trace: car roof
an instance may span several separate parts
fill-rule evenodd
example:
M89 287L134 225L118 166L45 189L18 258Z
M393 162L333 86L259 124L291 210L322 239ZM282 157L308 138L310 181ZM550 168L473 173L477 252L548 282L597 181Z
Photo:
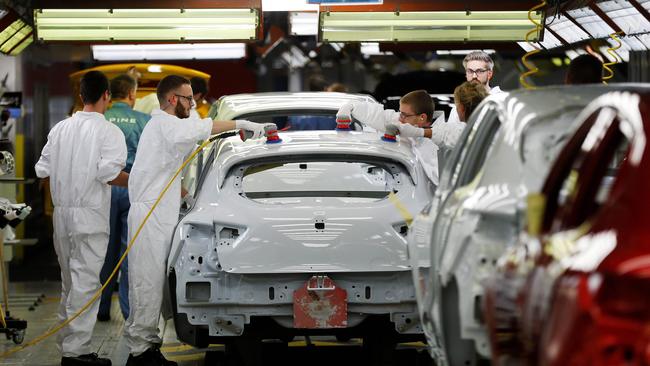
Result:
M410 144L402 142L387 142L382 140L380 134L375 132L355 131L346 132L327 130L316 130L312 131L294 131L278 133L283 142L276 144L267 144L265 139L248 140L244 142L237 136L231 137L221 142L215 162L218 162L219 170L218 183L222 184L229 170L234 166L244 163L260 162L278 157L310 156L331 154L360 157L377 158L384 160L400 162L407 170L415 184L418 180L416 158L413 153Z
M223 96L212 106L212 110L217 109L216 118L222 120L228 120L249 114L270 111L275 112L285 110L328 110L333 112L338 110L344 104L350 102L376 102L372 96L363 94L358 94L331 92L270 92L266 93L260 93L238 94Z

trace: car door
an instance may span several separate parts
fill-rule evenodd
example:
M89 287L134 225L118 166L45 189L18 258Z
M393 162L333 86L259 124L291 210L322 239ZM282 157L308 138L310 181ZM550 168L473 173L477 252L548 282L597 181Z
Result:
M481 142L492 139L499 125L495 103L486 103L478 113L474 113L464 134L461 141L454 150L450 159L447 163L441 179L441 184L436 194L440 204L436 211L436 216L432 229L430 245L430 261L432 268L428 281L430 285L426 295L423 299L425 312L423 318L428 319L435 334L436 343L441 344L442 334L439 325L441 321L439 310L439 304L440 288L438 271L442 246L447 236L449 225L457 211L460 200L455 190L458 187L466 185L473 179L472 173L476 174L477 165L473 161L480 157Z

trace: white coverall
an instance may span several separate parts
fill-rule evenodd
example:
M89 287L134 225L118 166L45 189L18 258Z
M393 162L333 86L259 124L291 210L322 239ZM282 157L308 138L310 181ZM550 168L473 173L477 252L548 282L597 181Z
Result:
M461 122L455 104L452 108L447 122ZM492 95L500 93L501 93L505 92L501 90L499 86L494 86L496 87L491 88L489 94ZM466 116L467 118L470 116Z
M35 167L36 175L41 178L50 177L50 186L54 209L53 221L54 231L53 241L61 269L62 288L58 317L62 322L74 314L100 289L100 271L104 262L109 236L109 217L111 189L107 182L115 179L125 166L127 152L124 135L118 127L107 121L101 113L81 111L55 125L48 135L48 140ZM58 345L63 357L74 357L91 353L90 344L99 304L96 300L90 308L58 333Z
M423 168L429 180L437 187L439 183L438 161L437 152L440 146L450 149L454 147L466 124L460 122L452 123L445 123L443 116L434 122L431 127L432 138L418 137L400 137L401 141L408 141L414 154ZM355 102L352 111L352 117L360 121L372 129L384 132L387 124L394 124L400 126L404 125L399 120L400 113L390 109L385 110L381 104L369 102Z
M181 179L176 179L149 218L139 235L129 254L129 293L130 313L125 326L125 337L131 354L138 356L150 347L163 343L159 336L158 321L160 313L166 272L165 267L175 225L179 218L181 187ZM129 194L131 206L128 218L129 242L169 180L192 150L197 141L209 138L213 124L212 119L180 119L159 109L155 109L141 136L133 167L129 179Z

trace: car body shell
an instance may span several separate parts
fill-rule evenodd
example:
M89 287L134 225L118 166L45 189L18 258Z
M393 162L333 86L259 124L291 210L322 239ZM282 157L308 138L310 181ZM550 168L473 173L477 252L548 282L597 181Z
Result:
M375 315L388 319L392 331L407 336L422 337L406 249L407 212L417 212L431 199L434 190L407 142L383 142L378 133L351 131L297 131L279 133L282 143L270 144L263 139L242 141L236 136L220 140L202 158L193 193L197 203L183 216L176 228L169 257L169 291L171 310L180 339L190 344L201 345L247 334L262 329L289 335L304 331L293 328L292 297L312 276L328 276L347 293L348 325L345 330L357 329ZM306 166L326 163L313 181L357 193L365 187L348 178L361 176L367 181L391 192L390 198L352 200L339 197L302 197L291 192L300 190L300 183L282 176L288 172L267 175L263 181L245 187L247 170L260 166L273 170L274 164L304 162ZM291 198L264 198L264 192L256 198L247 197L247 192L268 190L270 186L286 192ZM332 162L357 162L369 165L364 171L357 168L331 170L326 165ZM219 106L218 116L235 119L239 116ZM287 114L323 107L311 103L296 110L287 109ZM244 116L254 116L266 110L236 109ZM327 110L333 114L348 98L340 98ZM379 176L373 173L375 164L389 174ZM342 329L318 329L322 333L336 333ZM292 94L286 94L284 99L293 98Z
M481 312L483 292L482 283L494 270L498 257L515 242L522 223L521 206L528 192L539 190L546 173L562 145L576 126L572 121L587 103L608 90L605 86L594 86L576 87L551 87L533 91L520 91L489 96L471 117L467 128L441 174L441 183L429 207L416 218L409 236L409 248L420 312L432 355L441 363L462 364L476 361L471 355L475 352L482 357L490 357L490 349ZM448 320L453 316L458 318L454 321ZM459 341L465 345L459 348Z
M650 286L647 257L650 252L647 207L650 198L645 188L649 182L647 136L650 125L650 87L629 84L598 98L585 109L577 120L581 125L562 151L552 168L541 191L546 202L544 209L529 208L530 214L541 219L542 236L521 234L521 244L504 254L497 270L486 283L487 298L485 310L496 364L510 362L546 365L647 365L648 290ZM613 136L617 133L630 143L612 179L603 175L617 141ZM589 201L603 201L592 208Z

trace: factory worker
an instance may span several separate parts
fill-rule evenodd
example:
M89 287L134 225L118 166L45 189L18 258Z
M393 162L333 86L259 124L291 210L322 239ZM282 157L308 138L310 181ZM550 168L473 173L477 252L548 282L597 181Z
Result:
M463 66L465 69L467 82L475 83L484 87L488 94L492 95L493 94L503 93L499 86L490 87L490 82L493 76L494 62L488 54L482 51L473 51L466 55L463 61ZM450 112L448 122L458 122L463 121L461 120L456 106L454 106ZM470 117L468 113L466 117Z
M243 129L253 132L253 138L258 138L264 134L264 125L244 120L230 121L214 121L208 118L204 119L190 118L190 111L193 105L193 92L188 79L174 74L160 80L157 89L157 96L161 109L153 109L151 118L144 129L139 142L134 163L130 173L129 194L131 205L128 220L129 242L168 182L198 141L207 139L210 135L236 129ZM128 255L129 267L129 298L130 312L125 327L125 338L130 351L127 365L177 365L165 359L159 349L162 341L159 335L158 322L162 301L166 263L174 227L178 220L181 198L181 182L178 178L163 197L144 226Z
M54 211L53 219L54 233L53 241L61 270L62 288L58 317L61 322L70 318L84 306L100 288L100 273L106 253L109 235L109 214L112 185L127 186L128 174L122 171L125 166L127 151L124 135L119 128L105 119L103 115L110 101L109 83L105 75L97 71L92 71L85 74L81 80L80 95L85 108L55 125L48 135L48 140L35 167L36 175L41 178L49 177ZM94 365L111 365L111 361L91 353L90 344L98 310L99 302L94 302L87 310L58 333L58 346L62 353L61 366Z
M464 128L465 124L460 122L452 123L445 123L442 117L431 123L434 110L434 104L429 94L424 90L417 90L406 94L400 100L400 111L385 110L381 104L369 102L355 102L342 105L337 114L337 120L353 117L367 126L378 131L385 132L387 125L392 124L397 126L402 140L410 143L413 151L431 183L437 187L439 183L438 168L438 152L440 148L450 149L454 147Z

